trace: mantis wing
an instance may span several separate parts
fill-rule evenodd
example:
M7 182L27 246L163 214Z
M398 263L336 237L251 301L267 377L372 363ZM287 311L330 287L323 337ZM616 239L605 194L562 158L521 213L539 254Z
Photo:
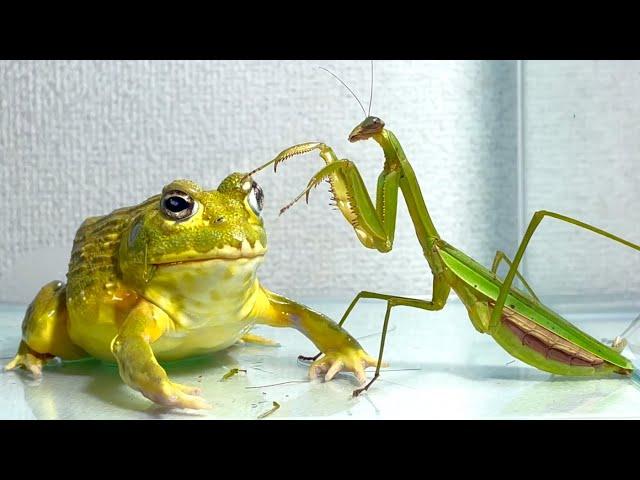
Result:
M630 361L619 353L582 331L545 305L537 302L519 290L512 287L506 299L505 306L530 319L530 320L608 362L622 368L633 370L634 366ZM441 257L448 269L469 286L483 295L494 301L498 298L501 282L491 271L450 245L441 242L439 249Z

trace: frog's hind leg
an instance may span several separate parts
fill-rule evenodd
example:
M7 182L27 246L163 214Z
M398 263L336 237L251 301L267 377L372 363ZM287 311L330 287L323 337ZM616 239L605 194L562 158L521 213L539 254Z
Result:
M265 346L278 347L282 345L278 342L255 334L248 333L241 337L239 343L247 343L260 345Z
M27 309L22 325L22 340L15 356L4 368L8 370L23 368L30 371L34 376L40 377L43 365L56 356L69 360L82 358L88 355L82 349L74 344L69 337L67 330L66 288L62 282L54 281L44 286Z

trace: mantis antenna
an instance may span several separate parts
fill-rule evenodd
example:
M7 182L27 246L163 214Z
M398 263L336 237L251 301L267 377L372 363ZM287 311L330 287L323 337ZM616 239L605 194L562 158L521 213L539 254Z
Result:
M335 78L350 92L357 101L363 111L364 114L367 115L367 113L361 102L349 86L341 79L335 74L329 70L323 67L317 67L329 73L330 74Z
M372 103L373 94L374 78L374 63L372 59L371 62L371 75L370 96L369 107L368 111L367 116L370 116L370 114Z
M365 116L369 116L363 105L359 99L353 91L344 81L331 71L324 67L318 66L318 68L324 70L338 80L351 94L356 100L360 106ZM260 166L244 176L241 181L243 181L249 177L262 170L268 166L275 163L274 168L277 167L278 156L276 159L271 160L265 164ZM373 59L371 62L371 85L370 94L369 111L370 113L373 94Z

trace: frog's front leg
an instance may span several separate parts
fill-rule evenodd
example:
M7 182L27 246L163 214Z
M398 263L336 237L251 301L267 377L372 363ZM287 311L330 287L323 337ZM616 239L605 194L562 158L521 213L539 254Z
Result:
M210 407L203 399L197 396L201 392L198 388L181 385L170 381L165 371L158 363L153 353L151 344L162 336L173 324L169 316L163 311L147 301L141 300L129 314L122 325L118 334L111 343L111 350L118 363L120 375L124 382L134 389L139 391L147 398L161 405L181 408L204 409Z
M313 379L323 374L326 381L330 380L340 371L352 371L361 384L366 382L365 369L369 367L377 367L377 361L365 352L356 339L329 318L308 308L260 287L260 294L253 313L260 323L276 327L289 327L297 329L313 342L324 355L313 363L310 368L309 375Z

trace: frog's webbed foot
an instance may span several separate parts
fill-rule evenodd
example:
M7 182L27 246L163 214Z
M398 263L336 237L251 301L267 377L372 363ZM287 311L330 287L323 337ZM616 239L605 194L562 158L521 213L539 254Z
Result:
M309 371L309 375L312 380L324 374L324 381L330 381L335 375L341 371L348 371L353 372L360 384L364 384L367 380L365 372L366 368L377 366L377 360L369 355L363 349L353 350L345 352L328 352L321 358L312 363Z
M252 334L246 334L241 337L238 343L247 343L275 347L280 347L281 344L273 340L258 335Z
M19 368L27 369L36 379L42 376L42 368L48 361L54 358L54 356L49 354L42 354L37 352L32 349L23 341L21 341L18 351L15 356L4 368L5 372Z

